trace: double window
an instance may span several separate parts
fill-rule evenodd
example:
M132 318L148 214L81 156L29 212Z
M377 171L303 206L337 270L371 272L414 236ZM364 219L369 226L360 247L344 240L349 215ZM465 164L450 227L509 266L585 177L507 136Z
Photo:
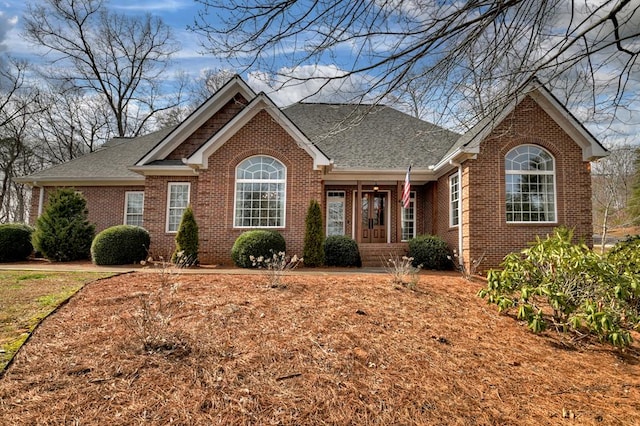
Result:
M286 168L281 162L274 158L266 156L255 156L246 159L237 166L236 176L234 226L246 228L276 228L285 226Z
M556 214L555 162L550 153L540 147L533 145L521 145L508 152L505 158L506 206L506 220L511 223L534 222L556 222Z
M126 191L125 194L125 203L124 224L127 225L142 226L143 224L144 193L143 191Z

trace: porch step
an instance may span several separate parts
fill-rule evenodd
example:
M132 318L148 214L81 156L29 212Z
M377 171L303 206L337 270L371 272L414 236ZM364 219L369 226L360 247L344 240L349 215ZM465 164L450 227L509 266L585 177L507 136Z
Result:
M408 252L408 243L360 243L358 246L362 262L362 266L367 267L381 267L385 266L385 260L388 260L390 256L405 256Z

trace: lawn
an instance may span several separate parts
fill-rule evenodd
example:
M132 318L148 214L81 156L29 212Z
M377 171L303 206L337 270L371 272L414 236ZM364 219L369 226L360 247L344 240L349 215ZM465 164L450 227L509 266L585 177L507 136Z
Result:
M320 424L342 425L533 424L619 425L640 424L640 350L637 342L623 352L594 341L576 340L550 332L535 336L511 316L501 315L475 295L484 283L464 281L456 273L422 273L415 291L393 285L385 274L299 275L285 277L286 288L270 288L261 275L173 275L139 272L89 283L55 314L45 320L17 356L0 383L0 425L63 424L237 425Z
M0 271L0 373L4 370L5 366L39 323L44 318L75 293L88 282L108 275L107 274L85 273L34 272L16 271Z

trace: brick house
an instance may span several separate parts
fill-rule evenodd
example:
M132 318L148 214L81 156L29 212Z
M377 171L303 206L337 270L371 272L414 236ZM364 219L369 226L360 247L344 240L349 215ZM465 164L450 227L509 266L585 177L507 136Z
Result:
M605 148L542 86L535 84L509 104L497 117L484 119L462 136L385 106L299 103L280 110L266 95L254 93L238 75L177 126L136 138L115 138L93 153L19 179L33 187L31 222L35 221L53 188L71 185L87 198L90 220L97 224L97 230L124 223L144 226L152 236L151 253L166 256L173 251L175 234L184 208L191 204L200 229L200 258L202 263L230 265L230 247L241 232L254 228L274 228L285 237L288 253L302 253L306 211L311 199L319 201L323 209L327 235L344 234L357 240L364 261L376 262L378 256L405 250L408 238L425 233L439 235L468 262L485 255L482 269L497 266L506 253L524 248L537 235L546 235L559 224L574 228L576 236L592 243L590 162L607 154ZM409 163L411 187L408 209L400 200Z

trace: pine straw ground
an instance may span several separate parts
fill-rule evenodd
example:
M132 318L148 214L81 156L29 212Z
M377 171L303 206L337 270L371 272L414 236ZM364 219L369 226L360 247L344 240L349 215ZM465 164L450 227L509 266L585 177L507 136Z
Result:
M165 294L165 310L174 312L170 326L163 330L175 345L147 353L142 350L134 320L140 308L140 294L158 288L159 274L134 273L91 283L39 327L0 381L0 424L78 424L125 425L133 424L230 425L327 424L336 425L541 424L640 424L640 352L638 343L624 353L592 341L575 343L552 332L536 337L512 317L500 315L475 294L483 284L464 281L456 274L422 274L416 291L394 287L387 275L297 275L285 277L286 288L269 288L261 275L181 275L176 278L180 285L173 302Z

